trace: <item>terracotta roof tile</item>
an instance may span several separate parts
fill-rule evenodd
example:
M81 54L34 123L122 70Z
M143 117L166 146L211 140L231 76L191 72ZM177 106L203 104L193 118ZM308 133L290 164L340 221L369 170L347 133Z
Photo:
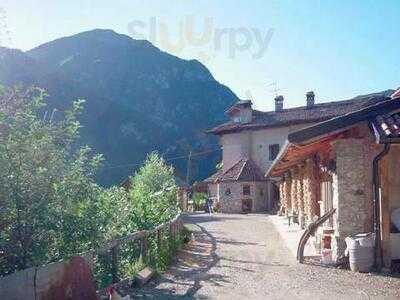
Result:
M234 165L224 172L220 170L205 180L203 181L211 183L211 182L215 183L221 181L247 181L251 182L256 181L264 181L265 179L261 171L253 161L249 159L241 159L234 164Z
M400 138L400 114L398 111L397 113L381 115L377 116L373 122L373 125L377 132L380 137L380 140L384 140L396 138Z

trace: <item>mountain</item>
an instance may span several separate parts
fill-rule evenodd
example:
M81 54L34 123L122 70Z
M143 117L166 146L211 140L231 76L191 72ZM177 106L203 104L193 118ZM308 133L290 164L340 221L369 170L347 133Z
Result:
M86 99L85 110L81 118L82 128L82 143L91 145L96 151L104 154L106 163L99 177L101 183L107 185L118 183L135 170L149 152L156 150L172 163L181 174L186 174L188 152L194 153L191 163L191 180L205 178L214 168L220 157L216 140L203 132L226 119L223 112L230 105L237 100L237 96L227 87L217 82L207 68L196 60L183 60L160 50L147 41L135 40L125 35L118 34L110 30L101 30L97 29L50 42L26 52L12 49L0 48L0 83L7 85L21 84L26 85L33 84L44 88L49 92L48 109L56 108L61 112L77 98Z

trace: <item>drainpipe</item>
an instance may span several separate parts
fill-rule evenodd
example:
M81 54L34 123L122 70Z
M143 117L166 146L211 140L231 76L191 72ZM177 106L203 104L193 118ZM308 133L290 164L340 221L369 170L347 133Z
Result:
M381 270L382 262L382 253L381 241L380 218L380 199L381 201L380 193L380 189L379 164L380 160L386 155L387 155L390 149L390 144L386 143L383 150L374 158L373 163L373 177L374 207L374 226L375 238L374 261L374 265L378 272ZM377 260L379 255L379 261Z

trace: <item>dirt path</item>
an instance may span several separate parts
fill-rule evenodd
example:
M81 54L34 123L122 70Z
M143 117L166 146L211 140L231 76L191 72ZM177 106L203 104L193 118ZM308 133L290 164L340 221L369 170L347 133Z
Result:
M181 251L175 264L164 274L156 279L143 289L134 291L133 295L139 298L162 299L311 299L370 299L374 298L395 299L400 299L400 279L386 276L353 273L349 271L325 268L298 264L283 243L274 227L266 215L217 215L195 214L187 217L187 222L195 224L198 229L195 235L195 242L188 245Z

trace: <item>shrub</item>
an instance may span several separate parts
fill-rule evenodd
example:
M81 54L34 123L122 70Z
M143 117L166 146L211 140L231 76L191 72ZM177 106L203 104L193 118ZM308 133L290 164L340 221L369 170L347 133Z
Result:
M174 180L173 169L165 163L164 159L160 157L157 153L151 153L147 158L144 164L131 180L131 186L133 187L130 191L128 196L132 207L131 211L133 223L140 229L151 229L157 225L168 221L178 214L179 210L179 204L177 198L177 188Z
M194 204L195 210L204 210L204 207L207 199L207 195L204 193L194 193L192 197L193 202Z

